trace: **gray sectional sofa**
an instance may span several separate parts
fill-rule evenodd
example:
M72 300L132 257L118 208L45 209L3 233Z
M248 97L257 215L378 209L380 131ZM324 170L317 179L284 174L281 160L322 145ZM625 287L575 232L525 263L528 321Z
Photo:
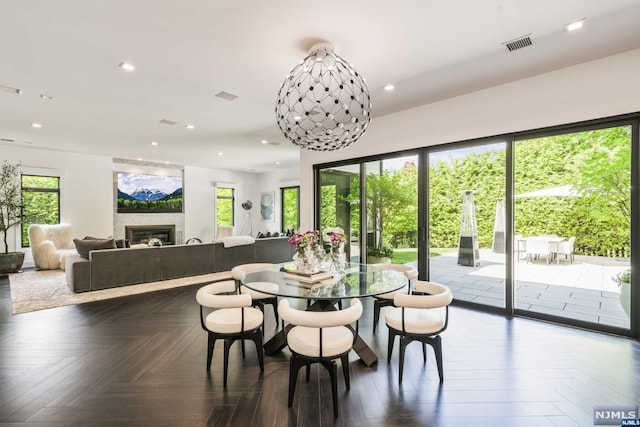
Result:
M293 251L286 238L266 238L257 240L251 244L225 248L222 242L186 245L98 250L91 251L88 259L75 255L66 256L66 277L69 288L74 292L82 292L191 276L227 271L239 264L258 262L280 263L290 261L293 255Z

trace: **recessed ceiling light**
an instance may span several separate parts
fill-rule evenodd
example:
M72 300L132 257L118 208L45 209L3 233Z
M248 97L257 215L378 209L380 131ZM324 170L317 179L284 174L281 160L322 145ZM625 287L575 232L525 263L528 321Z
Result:
M223 152L218 152L218 156L223 156Z
M268 144L268 141L264 139L262 141L261 139L261 144Z
M192 124L186 124L185 127L186 128L191 130L195 128L196 127Z
M42 125L39 123L33 123L30 125L34 128L42 128Z
M165 164L169 164L170 162L169 161L165 161Z
M129 71L133 71L135 70L135 66L129 63L125 62L121 62L118 66L124 70Z
M44 94L40 94L40 98L46 100L52 100L54 99L53 96L48 95Z
M388 84L384 86L384 90L387 91L393 91L395 89L394 85L390 84Z
M149 144L153 146L157 146L160 144L156 141L153 141Z
M138 161L142 161L142 158L137 158Z
M278 165L280 164L280 161L276 161L275 164Z
M565 29L567 32L574 31L583 27L585 22L586 18L584 18L565 25Z

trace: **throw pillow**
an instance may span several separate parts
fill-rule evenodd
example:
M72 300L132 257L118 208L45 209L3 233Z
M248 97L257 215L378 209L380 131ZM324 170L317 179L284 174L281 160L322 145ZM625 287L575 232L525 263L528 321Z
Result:
M117 248L130 248L130 243L128 239L114 239ZM85 236L83 240L107 240L104 238L89 236ZM108 239L112 237L107 238Z
M93 250L106 249L112 249L116 248L116 245L114 239L102 239L86 240L74 239L74 243L79 255L84 258L89 259L89 252Z

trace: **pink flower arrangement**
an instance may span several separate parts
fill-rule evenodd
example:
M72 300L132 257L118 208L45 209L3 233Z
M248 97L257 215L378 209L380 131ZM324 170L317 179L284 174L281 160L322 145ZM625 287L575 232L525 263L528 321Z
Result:
M341 232L331 231L327 233L326 233L329 238L328 240L332 248L336 248L345 243L346 243L346 235Z
M318 230L310 230L305 232L298 232L289 238L288 243L292 245L296 246L296 250L300 256L304 256L305 249L308 248L314 250L318 243L320 234Z

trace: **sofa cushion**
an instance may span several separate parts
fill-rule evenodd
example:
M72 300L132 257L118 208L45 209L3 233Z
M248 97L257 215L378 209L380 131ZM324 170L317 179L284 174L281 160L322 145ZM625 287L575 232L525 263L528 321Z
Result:
M128 239L114 239L117 248L127 248L131 247ZM85 236L83 240L105 240L105 238L96 237L90 236Z
M115 249L116 245L114 239L92 239L86 240L74 239L73 241L75 245L79 255L84 258L89 259L89 252L93 250L106 249Z

